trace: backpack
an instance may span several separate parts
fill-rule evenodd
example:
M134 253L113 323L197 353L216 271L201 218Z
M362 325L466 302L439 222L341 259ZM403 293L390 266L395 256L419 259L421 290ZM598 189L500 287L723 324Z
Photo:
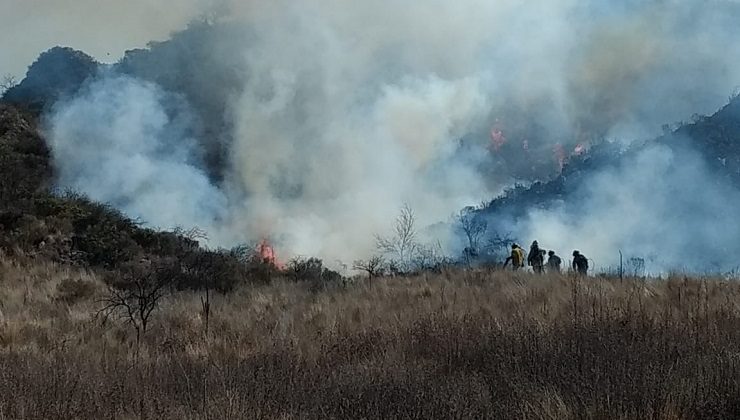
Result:
M531 265L541 265L543 260L543 256L541 251L538 247L534 246L529 249L531 250L530 251L529 256L527 262Z
M512 258L514 266L519 267L520 267L524 265L524 251L520 248L515 248L512 253L512 257L517 256L514 258Z

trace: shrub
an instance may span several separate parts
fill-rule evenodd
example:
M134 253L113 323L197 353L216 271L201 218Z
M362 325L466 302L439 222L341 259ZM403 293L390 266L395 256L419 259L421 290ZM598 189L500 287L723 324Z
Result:
M57 300L69 304L74 304L82 300L88 299L95 295L97 287L93 282L80 279L68 279L68 278L61 281L57 286L55 300Z
M98 314L103 316L104 322L111 318L116 318L133 327L136 333L137 350L143 336L151 323L153 313L159 308L161 300L168 295L173 280L172 273L165 267L145 261L135 264L128 264L119 271L112 274L109 280L109 288L107 296L102 300L103 305Z
M131 234L132 238L145 252L160 256L183 256L197 249L199 245L198 241L191 238L180 235L175 232L157 231L147 228L133 229Z
M234 255L230 251L222 250L210 250L194 249L171 263L177 275L175 286L180 289L191 289L195 290L214 289L223 293L231 291L240 283L244 282L247 277L247 267Z
M88 264L97 266L110 267L115 267L124 262L129 261L136 255L142 251L136 242L124 232L117 229L114 225L106 224L95 224L87 227L82 233L76 234L72 239L74 248L84 253L83 258Z
M327 282L338 281L342 279L342 276L337 272L323 266L323 260L314 257L308 258L302 258L298 257L291 260L288 265L287 271L290 277L296 281L315 281Z

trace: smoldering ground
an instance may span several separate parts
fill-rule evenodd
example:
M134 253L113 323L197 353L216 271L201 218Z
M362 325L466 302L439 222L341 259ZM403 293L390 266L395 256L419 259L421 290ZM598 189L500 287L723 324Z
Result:
M57 104L48 126L62 185L73 187L95 198L116 203L129 213L161 226L198 225L209 231L212 243L226 245L266 236L276 239L283 254L314 254L329 260L348 260L374 253L374 233L384 233L404 202L416 210L419 227L446 219L459 208L494 196L522 175L496 163L518 159L525 166L560 143L568 153L578 144L609 136L627 142L657 134L662 124L717 109L740 79L740 45L734 42L740 6L737 2L665 1L635 2L606 6L601 2L446 1L349 3L332 0L221 3L198 9L211 19L175 36L177 44L153 45L148 59L128 60L101 75L74 99ZM499 162L491 145L491 127L498 117L510 149ZM661 154L648 154L642 164L652 167L661 162ZM645 247L659 248L663 240L646 238ZM538 170L534 175L545 178L555 175L554 165L551 171ZM212 149L222 151L220 160L206 158ZM215 170L204 162L218 162Z

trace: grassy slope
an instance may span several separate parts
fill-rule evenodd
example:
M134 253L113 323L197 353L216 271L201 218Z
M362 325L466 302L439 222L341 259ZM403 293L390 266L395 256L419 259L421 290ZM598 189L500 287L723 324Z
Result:
M453 271L440 275L387 279L317 290L314 283L275 282L262 286L246 284L250 273L217 273L206 270L229 256L193 250L192 242L173 234L145 230L108 207L77 197L54 197L47 189L51 174L48 151L35 131L35 120L13 109L0 106L0 172L4 180L0 193L0 418L432 418L569 418L588 417L631 418L740 418L740 285L716 280L682 279L654 282L539 277L499 272ZM205 334L199 293L187 291L168 296L137 353L133 330L119 322L102 323L95 315L106 289L100 273L141 258L172 258L183 263L183 273L195 273L187 287L198 288L203 278L231 277L225 289L238 285L234 292L215 296L209 334ZM724 152L727 125L717 125L715 148Z
M576 279L496 272L464 271L410 278L384 279L318 291L300 283L276 282L269 286L245 286L228 295L214 296L209 335L204 333L199 293L183 291L168 297L156 316L156 323L144 339L137 360L132 330L117 322L103 324L94 317L104 285L91 272L31 260L23 262L0 255L2 318L0 329L0 417L5 418L475 418L737 418L740 412L740 284L717 280L679 279L660 281Z

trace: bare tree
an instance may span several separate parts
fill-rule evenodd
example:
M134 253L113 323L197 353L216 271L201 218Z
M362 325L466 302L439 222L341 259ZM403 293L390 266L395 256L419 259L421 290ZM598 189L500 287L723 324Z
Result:
M367 272L370 279L378 276L382 274L383 268L385 262L383 256L374 256L367 260L358 260L353 263L353 268L357 270L361 270Z
M733 90L728 99L730 103L740 97L740 86L736 86Z
M401 264L402 268L406 268L418 247L416 240L415 219L415 215L412 209L406 204L404 204L394 226L394 234L389 237L384 237L376 234L376 243L379 250L385 253L393 255L398 258L399 263Z
M289 261L287 265L287 273L296 281L314 281L321 280L324 272L323 260L313 257L308 258L299 256L296 256Z
M201 240L208 241L208 235L206 231L198 227L185 228L178 225L173 228L172 231L175 235L181 236L185 238L193 241L197 241Z
M13 75L7 74L5 75L4 75L0 81L0 96L4 95L9 89L17 85L17 80Z
M459 229L465 236L468 242L467 249L467 253L471 256L478 254L481 239L486 233L488 226L486 221L476 215L474 207L466 207L459 212L455 217Z
M417 251L413 259L414 266L416 270L429 270L439 272L446 265L450 264L451 260L445 256L440 241L433 245L421 245L417 246Z
M104 322L111 318L116 318L133 327L136 333L137 353L142 336L147 332L153 312L159 307L161 299L165 297L173 277L168 270L162 270L142 268L132 268L120 274L121 278L116 279L109 287L107 296L101 301L105 306L97 313L103 316Z
M511 246L515 242L511 232L507 232L502 234L496 234L488 240L487 246L487 250L494 259L499 259L503 260L509 254L509 250Z

